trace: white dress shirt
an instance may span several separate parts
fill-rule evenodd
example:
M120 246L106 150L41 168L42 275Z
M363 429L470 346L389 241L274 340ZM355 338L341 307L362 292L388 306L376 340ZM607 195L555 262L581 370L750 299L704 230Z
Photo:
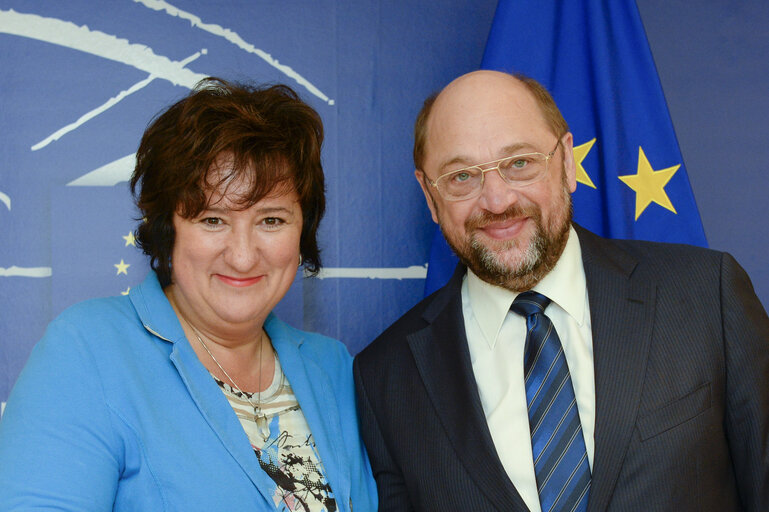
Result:
M509 310L517 293L484 282L469 270L462 284L462 305L470 355L482 405L496 450L508 476L532 512L541 512L534 470L523 373L523 358L526 335L526 323L524 317ZM595 392L591 324L586 284L579 242L576 232L571 228L566 246L554 269L532 289L552 299L545 312L553 323L562 344L572 379L589 462L592 470L594 448Z

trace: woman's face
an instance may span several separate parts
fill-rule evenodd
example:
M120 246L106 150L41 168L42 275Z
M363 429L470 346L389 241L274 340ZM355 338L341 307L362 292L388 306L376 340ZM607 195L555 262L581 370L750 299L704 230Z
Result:
M248 191L247 185L236 181L209 192L208 208L193 219L186 219L175 213L173 222L176 234L172 257L172 292L176 303L186 318L209 335L225 338L253 334L253 329L261 326L269 313L285 294L293 282L299 263L299 249L303 218L295 190L273 192L245 210L238 206L238 198Z

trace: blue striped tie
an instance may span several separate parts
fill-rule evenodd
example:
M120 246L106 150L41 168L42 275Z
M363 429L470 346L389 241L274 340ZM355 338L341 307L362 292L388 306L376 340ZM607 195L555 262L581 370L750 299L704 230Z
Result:
M543 312L551 300L538 292L529 291L519 294L510 309L526 317L527 335L524 353L524 373L535 473L542 511L584 512L587 508L591 475L573 387L568 367L559 338L551 321Z

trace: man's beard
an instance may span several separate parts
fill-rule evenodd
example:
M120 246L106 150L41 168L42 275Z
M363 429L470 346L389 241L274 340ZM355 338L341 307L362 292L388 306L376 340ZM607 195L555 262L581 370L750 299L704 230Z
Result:
M468 238L461 240L452 239L450 234L443 231L446 240L462 262L480 278L488 283L517 292L528 291L553 269L561 255L566 244L572 219L572 206L570 193L564 180L562 186L561 203L558 210L553 211L554 215L548 226L543 226L541 208L535 204L525 208L515 204L500 214L484 212L469 218L465 222L465 232L470 234ZM501 242L492 248L482 242L477 233L478 229L491 223L527 217L536 225L528 246L515 262L504 262L507 251L518 248L524 240L516 239Z

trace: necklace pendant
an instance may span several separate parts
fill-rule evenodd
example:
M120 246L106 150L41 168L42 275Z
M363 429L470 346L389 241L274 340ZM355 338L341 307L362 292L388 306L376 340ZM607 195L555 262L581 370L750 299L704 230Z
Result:
M270 436L270 431L267 417L259 411L255 411L255 420L257 428L260 434L264 441L268 440Z

